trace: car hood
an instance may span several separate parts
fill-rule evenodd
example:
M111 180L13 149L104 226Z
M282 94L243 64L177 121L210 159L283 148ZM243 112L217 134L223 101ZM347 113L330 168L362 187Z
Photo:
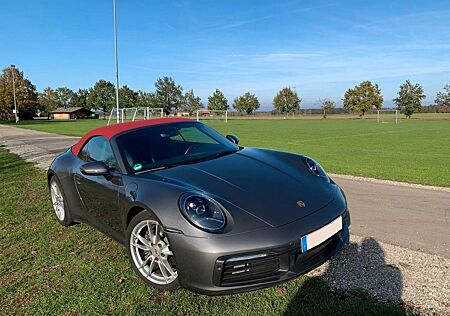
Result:
M164 182L168 181L183 185L189 190L197 190L213 196L220 201L225 201L233 205L232 210L228 209L233 217L239 216L238 212L246 212L272 226L279 226L297 220L314 212L330 203L333 199L335 192L335 185L330 184L314 175L306 168L298 155L292 155L284 157L278 152L259 149L246 148L238 152L222 157L193 164L183 165L164 170L157 171L153 176L161 177Z

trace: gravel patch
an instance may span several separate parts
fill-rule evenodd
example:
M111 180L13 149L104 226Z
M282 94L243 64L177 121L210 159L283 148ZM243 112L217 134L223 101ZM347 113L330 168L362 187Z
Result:
M379 302L399 304L418 313L426 315L450 315L450 259L380 242L371 237L362 237L351 235L349 244L338 254L327 263L312 271L307 275L319 277L325 281L331 288L345 292L360 291L366 292L370 296Z

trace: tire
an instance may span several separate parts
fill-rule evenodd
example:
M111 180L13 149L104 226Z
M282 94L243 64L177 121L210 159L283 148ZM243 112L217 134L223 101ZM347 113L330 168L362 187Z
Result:
M63 190L60 181L55 175L50 178L49 185L52 205L54 210L54 213L57 219L60 224L67 227L75 224L71 216L68 206L67 200Z
M180 287L178 274L173 253L169 241L162 225L154 215L144 210L133 217L128 226L126 234L126 247L130 263L133 269L138 275L142 279L149 285L160 290L175 290Z

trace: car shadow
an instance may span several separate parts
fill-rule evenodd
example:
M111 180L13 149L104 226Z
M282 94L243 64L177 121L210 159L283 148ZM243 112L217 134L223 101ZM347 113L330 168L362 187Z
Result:
M344 247L341 252L334 256L328 263L311 273L312 277L307 280L297 292L286 309L283 315L301 315L303 310L308 310L307 305L313 304L317 315L344 314L374 314L373 308L374 304L380 308L375 314L387 313L387 310L383 312L383 308L395 306L395 314L401 315L406 313L402 299L402 292L403 284L401 272L399 268L386 263L385 254L380 244L373 238L366 238L359 244L352 241ZM327 304L321 304L321 300L326 300ZM323 286L321 291L316 290ZM311 293L315 293L312 298Z

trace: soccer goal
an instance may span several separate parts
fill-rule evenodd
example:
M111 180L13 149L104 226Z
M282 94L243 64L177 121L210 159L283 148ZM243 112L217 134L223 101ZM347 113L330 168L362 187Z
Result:
M117 118L120 123L139 120L147 120L152 118L163 117L164 113L162 108L137 107L132 108L119 108L119 111L115 108L112 109L108 120L108 126L112 123L117 122Z
M197 121L204 120L224 120L227 124L228 120L228 111L226 110L197 110L196 113L196 117Z
M377 110L377 123L393 123L397 124L400 122L399 111L396 109L380 109L382 110Z

